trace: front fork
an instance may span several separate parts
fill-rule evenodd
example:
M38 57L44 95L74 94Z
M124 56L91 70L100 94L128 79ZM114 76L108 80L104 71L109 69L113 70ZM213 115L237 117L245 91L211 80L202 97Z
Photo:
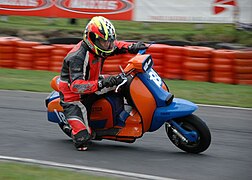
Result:
M174 134L176 134L180 139L181 137L181 140L187 143L190 142L196 142L198 138L198 136L197 132L193 131L188 131L183 128L176 122L172 120L168 122L166 122L166 123L172 130Z

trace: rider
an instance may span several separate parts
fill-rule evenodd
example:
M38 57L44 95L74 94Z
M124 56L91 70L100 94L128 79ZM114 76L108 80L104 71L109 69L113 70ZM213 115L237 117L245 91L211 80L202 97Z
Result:
M121 83L121 80L115 76L104 76L100 74L104 61L107 57L116 54L129 53L136 54L139 50L147 48L144 43L140 42L130 44L122 41L117 41L115 29L111 22L107 19L101 16L95 16L90 20L85 29L83 40L78 43L67 55L64 60L61 72L59 87L60 93L61 104L64 110L64 114L72 130L72 139L77 150L87 150L87 143L91 138L92 131L88 124L88 120L91 110L92 100L95 94L105 93L113 89L112 87ZM66 131L70 131L68 127L64 127Z

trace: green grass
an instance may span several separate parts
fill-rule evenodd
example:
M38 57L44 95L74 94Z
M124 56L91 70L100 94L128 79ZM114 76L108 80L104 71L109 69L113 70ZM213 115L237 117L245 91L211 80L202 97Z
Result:
M71 179L78 180L110 180L115 179L117 178L108 177L104 177L92 175L86 173L66 170L53 168L46 168L42 166L17 163L4 162L0 162L0 179L5 180L60 180L73 180Z
M205 41L213 41L233 43L238 43L243 44L248 46L252 46L252 32L244 31L240 31L236 30L232 24L203 24L199 25L191 23L172 23L144 22L122 21L112 21L117 31L118 35L118 39L130 40L140 40L144 41L155 40L166 40L170 39L177 40L185 40L194 42ZM49 36L56 37L61 36L61 32L66 32L70 37L73 32L77 33L80 38L85 26L89 19L78 19L77 24L73 25L69 24L69 19L61 18L51 18L31 17L9 16L8 21L0 21L0 32L5 32L11 34L18 35L23 34L17 31L21 30L42 31L44 36ZM50 31L58 31L54 32L50 34Z
M169 87L172 93L177 97L186 99L191 101L195 103L204 104L226 105L230 106L247 107L252 107L252 86L246 85L235 85L216 83L202 82L198 82L178 80L165 80ZM43 71L22 70L10 69L6 69L0 68L0 89L19 90L33 91L40 92L49 92L52 90L50 86L50 81L55 75L59 74L55 72Z
M50 87L50 82L53 77L57 75L58 75L58 73L46 71L40 71L24 70L6 69L0 68L0 80L1 84L0 85L0 89L17 90L33 91L38 92L48 92L52 90Z

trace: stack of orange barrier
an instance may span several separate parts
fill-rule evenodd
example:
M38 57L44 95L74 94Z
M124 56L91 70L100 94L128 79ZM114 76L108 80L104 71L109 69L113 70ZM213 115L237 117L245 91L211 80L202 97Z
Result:
M26 69L30 70L35 68L33 66L34 62L33 55L33 51L32 47L39 45L41 43L35 42L27 41L19 40L21 41L17 41L16 56L16 69Z
M122 65L122 55L114 55L116 56L111 56L106 59L103 66L102 73L103 74L112 74L110 75L114 74L115 75L121 72L119 66L120 65Z
M235 55L234 51L230 50L217 50L213 51L212 63L211 70L212 70L211 77L211 81L217 83L222 83L233 84L235 83L234 78L233 64Z
M22 39L14 37L1 37L0 40L0 67L9 68L15 68L15 61L16 57L15 56L16 46L16 42Z
M172 46L161 44L154 44L149 47L146 53L152 56L154 63L154 69L159 73L161 77L169 79L180 79L198 81L233 84L245 84L252 85L252 50L213 50L212 48L199 46L188 46L184 47L178 46ZM0 67L33 70L47 70L56 72L60 72L63 60L67 54L75 45L60 44L48 45L42 45L38 42L25 41L16 37L0 37ZM108 57L104 64L102 74L116 74L120 73L119 65L125 68L131 58L136 55L127 53ZM128 42L130 45L132 42Z
M135 55L133 54L126 53L128 54L122 54L121 57L122 60L121 63L122 68L125 68L127 65L129 60L133 58Z
M62 64L65 57L68 53L73 47L75 45L68 45L60 44L56 44L55 46L54 44L54 48L51 52L51 56L49 64L49 69L50 71L59 72L61 71Z
M49 45L40 45L38 46L34 46L33 49L34 52L33 67L35 70L49 70L49 67L51 55L51 51L52 51L54 47Z
M164 65L164 71L163 76L164 78L173 79L182 79L182 67L183 53L184 47L176 46L166 46L165 50L164 51L164 62L163 67Z
M164 62L164 52L166 45L160 44L154 44L152 45L148 48L146 52L147 54L151 54L154 64L153 68L158 72L160 76L163 76L164 72L164 66L162 65L166 64Z
M201 81L209 81L210 77L210 62L212 54L213 49L208 47L194 46L186 46L184 50L185 57L183 63L183 78L184 80Z
M125 68L127 65L129 60L135 56L135 55L127 53L125 54L121 54L120 56L121 60L121 64L119 64L123 67L121 68ZM132 43L130 42L126 42L128 45Z
M252 51L236 51L235 54L234 64L235 80L237 84L245 84L252 85Z

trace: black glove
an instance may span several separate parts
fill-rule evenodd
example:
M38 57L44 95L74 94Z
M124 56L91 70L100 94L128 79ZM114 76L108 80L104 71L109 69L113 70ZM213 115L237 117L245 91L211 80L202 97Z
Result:
M114 76L109 76L105 78L99 81L98 80L98 85L99 89L103 89L104 87L109 88L107 87L112 87L121 83L122 81L122 79L118 77Z
M132 54L137 54L139 50L143 50L148 48L147 47L143 42L139 41L139 42L131 44L128 48L128 52Z

